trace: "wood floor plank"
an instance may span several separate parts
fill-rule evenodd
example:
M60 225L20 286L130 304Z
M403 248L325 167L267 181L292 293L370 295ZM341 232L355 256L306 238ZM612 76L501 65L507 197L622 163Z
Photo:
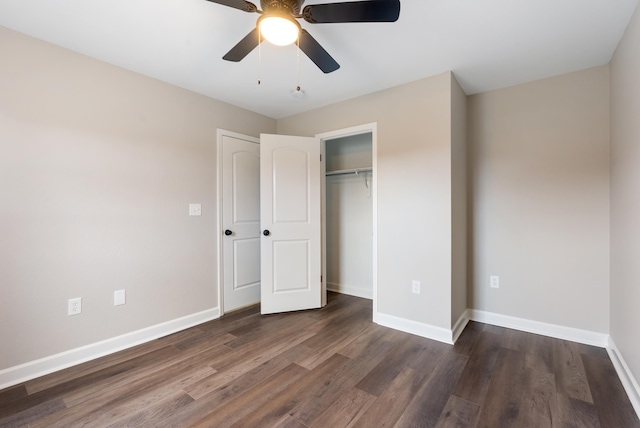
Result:
M447 357L442 359L440 363L422 386L417 392L398 421L395 427L430 427L436 425L445 407L452 392L460 377L468 360L466 356L450 351Z
M366 329L370 322L370 314L368 308L364 308L360 311L355 313L353 320L349 319L345 323L341 324L339 329L331 334L327 334L317 333L302 343L302 345L308 346L310 350L308 354L296 361L300 365L308 369L313 369L336 353L341 349L348 345Z
M576 344L581 354L591 355L591 356L603 358L609 358L608 353L606 349L601 347L592 346L584 344Z
M335 384L341 385L345 380L344 373L348 371L351 360L343 356L336 354L303 377L291 388L256 409L250 414L239 420L236 425L241 427L260 426L269 426L279 420L287 413L304 423L308 422L314 415L323 412L333 401L324 399L326 394Z
M177 428L192 427L208 428L213 427L227 427L248 414L252 413L255 409L277 397L291 385L297 383L304 375L308 374L308 370L293 363L284 369L249 389L223 405L213 409L204 397L184 407L182 411L178 412L163 422L164 426Z
M306 373L299 377L293 385L285 391L281 391L277 394L272 395L269 400L263 400L249 412L239 415L234 415L233 419L226 417L222 420L217 418L213 420L216 426L235 426L239 427L270 426L281 420L286 415L304 398L304 394L309 394L309 391L318 386L319 379L324 379L328 375L338 368L343 366L349 360L344 357L337 355L315 369L310 371L305 369Z
M304 312L269 315L258 319L250 324L244 325L229 332L237 338L226 343L233 349L239 349L246 346L254 346L258 343L263 342L265 337L270 337L274 335L286 335L293 331L298 331L314 325L315 321L307 316Z
M585 402L581 400L568 396L562 393L558 393L557 396L559 420L559 424L557 426L561 428L604 428L606 427L601 427L595 407L592 403Z
M142 409L131 412L128 416L117 421L110 421L108 427L111 428L125 428L158 427L163 425L163 421L180 409L193 402L194 400L186 394L182 393L161 401L154 403Z
M293 337L298 337L301 333L312 333L314 332L305 330L314 324L313 320L306 316L302 317L295 313L277 317L269 316L269 319L273 319L274 323L267 326L260 330L261 334L257 334L249 333L242 335L226 344L233 349L246 353L253 353L260 352L265 348L273 346L273 342L289 341ZM220 365L214 368L220 370L225 367ZM247 340L250 336L251 340ZM311 334L307 337L313 336Z
M582 353L582 357L599 421L602 427L618 427L633 428L640 427L640 422L625 392L621 382L618 377L614 367L608 356L604 357L599 357Z
M545 428L549 428L558 426L559 419L557 403L555 376L551 374L540 372L532 368L526 368L525 375L524 385L517 421L515 426Z
M5 403L25 397L28 395L27 389L25 384L21 384L16 386L10 387L0 391L0 402L5 402Z
M341 398L344 393L351 390L378 364L389 349L387 344L381 342L380 346L372 349L379 349L379 353L374 352L354 359L348 359L347 362L336 370L330 376L326 377L324 382L303 393L302 398L296 406L291 410L290 414L305 424L310 424L323 413L334 406ZM340 353L334 355L343 357Z
M216 407L248 390L257 384L274 375L284 369L292 363L291 358L283 357L274 357L249 370L244 373L245 365L242 370L235 370L221 379L214 376L207 377L200 382L197 382L185 389L193 399L200 399L205 397L210 406Z
M503 336L502 347L516 351L525 353L529 347L528 345L528 341L531 337L531 333L524 332L510 329L506 329L502 335Z
M57 398L49 401L44 402L2 419L0 419L0 427L6 428L13 427L22 427L31 426L32 423L38 420L53 414L66 408L65 404L61 398Z
M593 399L590 390L580 352L580 347L576 342L561 341L557 341L554 345L554 357L556 381L556 386L559 394L564 394L568 396L584 402L593 403Z
M422 385L425 375L410 368L406 367L393 379L385 390L368 408L364 413L355 420L353 427L363 428L374 427L393 427L397 421L406 409L408 405Z
M477 426L480 410L480 406L451 394L436 424L436 428L473 428Z
M407 364L407 361L413 357L422 350L423 345L419 337L413 336L406 336L373 370L355 386L373 395L378 396L384 391L389 383L391 383Z
M351 427L355 422L370 406L375 401L376 397L361 390L354 387L347 390L335 400L336 401L310 423L309 428L339 427Z
M550 374L554 373L556 365L554 361L554 345L556 339L535 334L528 334L525 356L525 365L538 371L539 372Z
M497 335L504 336L506 333L510 331L510 330L504 327L492 325L490 324L482 324L482 327L483 331L493 333Z
M470 321L465 328L454 345L453 350L458 353L468 356L470 356L479 338L482 331L483 331L482 324L476 322Z
M159 359L165 359L177 355L178 351L170 345L164 347L98 371L89 373L55 385L50 388L29 395L7 403L0 403L0 418L22 411L28 408L62 396L65 394L83 387L92 383L97 382L123 372L129 371Z
M209 331L203 331L202 333L177 342L173 344L174 347L182 351L189 350L192 352L198 352L218 345L227 344L238 337L230 333L220 334L216 334Z
M502 347L499 352L495 367L481 411L478 426L484 428L507 427L515 427L519 415L523 392L523 387L525 379L525 353Z
M208 374L212 369L206 366L194 368L178 364L171 370L164 370L161 378L152 376L144 377L132 382L121 388L106 390L104 394L84 401L74 406L70 406L57 414L41 419L33 424L34 428L82 426L93 424L97 426L106 426L110 422L125 418L129 415L158 401L164 401L184 394L182 386Z
M489 382L492 376L502 341L502 337L490 332L483 331L478 333L478 337L474 348L470 355L467 363L453 392L454 395L463 399L481 406L486 398Z
M198 417L203 418L210 413L213 412L242 395L256 386L275 376L292 365L292 358L287 356L285 353L270 360L242 375L230 382L197 399L190 407L173 415L171 419L177 425L179 421L185 422L189 420L198 420Z
M396 330L383 327L376 324L369 324L367 328L361 332L357 338L342 348L338 351L340 354L352 358L357 358L366 353L370 353L374 347L379 348L381 344L390 344L385 349L390 349L393 344L405 337L405 334ZM375 350L378 352L385 352L387 351Z
M89 379L91 374L103 371L136 358L140 358L140 362L144 360L144 355L153 353L158 350L172 345L177 342L186 338L202 334L198 326L190 329L184 330L144 344L130 348L66 369L61 370L27 382L25 384L29 393L32 394L78 378Z
M201 372L210 375L216 371L207 364L211 361L233 352L224 345L218 345L197 353L187 352L181 352L177 354L172 354L169 358L159 359L151 363L139 366L134 370L127 371L87 385L65 394L64 400L68 407L78 406L82 403L90 400L103 402L108 401L114 396L121 396L124 391L130 392L134 386L142 387L144 385L158 386L163 383L155 383L158 378L154 375L159 374L162 378L160 382L164 381L175 373L180 374L185 370L190 370L193 366L205 369Z
M216 368L216 373L186 388L186 390L194 399L198 399L225 385L243 375L267 363L274 358L284 353L300 344L314 333L308 332L301 332L297 335L290 335L276 338L268 345L263 346L259 351L241 353L239 351L211 365ZM294 361L285 361L289 363Z
M417 371L428 375L439 365L441 360L447 356L452 349L451 345L431 340L427 340L423 338L414 337L417 342L418 350L414 353L407 355L405 366L412 368Z
M289 415L285 415L282 419L274 424L272 428L307 428L307 426L293 417Z

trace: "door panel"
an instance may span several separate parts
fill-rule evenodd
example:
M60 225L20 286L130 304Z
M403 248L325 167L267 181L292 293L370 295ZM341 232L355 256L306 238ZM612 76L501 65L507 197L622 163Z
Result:
M260 281L260 237L247 239L238 239L234 240L234 256L236 262L234 268L234 283L233 285L234 291L243 288L259 285ZM254 296L254 300L249 303L256 303L260 296Z
M293 291L306 291L310 289L309 272L307 268L311 263L310 256L310 240L301 240L297 241L275 241L272 245L272 253L274 269L273 278L273 291L275 294Z
M260 298L260 212L259 205L260 177L259 144L223 134L222 141L222 223L223 239L222 243L223 265L224 311L228 311L258 302ZM226 230L231 231L231 235L223 234Z
M260 143L261 183L260 195L261 229L269 233L261 235L261 309L263 314L321 307L321 287L320 168L320 141L314 138L272 135L262 134Z
M309 188L308 176L310 169L308 155L305 151L289 147L276 148L272 153L273 159L273 223L300 222L309 223ZM298 195L295 199L289 195Z

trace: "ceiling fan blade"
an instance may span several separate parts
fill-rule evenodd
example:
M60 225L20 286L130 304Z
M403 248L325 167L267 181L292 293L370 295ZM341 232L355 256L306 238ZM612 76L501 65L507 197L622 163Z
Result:
M336 23L359 22L394 22L398 19L400 11L400 0L370 0L368 1L359 1L339 3L309 5L304 8L302 15L305 20L310 23Z
M299 47L321 70L325 73L330 73L341 67L328 53L306 30L302 29L299 39Z
M258 8L254 4L244 0L208 0L208 1L230 7L234 8L248 12L256 12Z
M259 37L259 31L257 27L253 30L232 48L223 58L223 59L228 61L239 62L245 57L254 49L258 46L260 42Z

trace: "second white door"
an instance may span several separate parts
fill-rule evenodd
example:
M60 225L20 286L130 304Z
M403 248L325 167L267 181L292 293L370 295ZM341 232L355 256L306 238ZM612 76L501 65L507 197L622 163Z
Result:
M259 302L260 298L260 182L260 150L258 142L226 135L222 135L222 218L223 234L222 238L224 307L225 312Z

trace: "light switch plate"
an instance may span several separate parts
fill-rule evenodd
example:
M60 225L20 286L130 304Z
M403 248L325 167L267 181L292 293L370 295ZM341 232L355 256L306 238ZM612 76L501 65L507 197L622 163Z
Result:
M201 216L201 204L196 203L193 203L189 204L189 216Z

